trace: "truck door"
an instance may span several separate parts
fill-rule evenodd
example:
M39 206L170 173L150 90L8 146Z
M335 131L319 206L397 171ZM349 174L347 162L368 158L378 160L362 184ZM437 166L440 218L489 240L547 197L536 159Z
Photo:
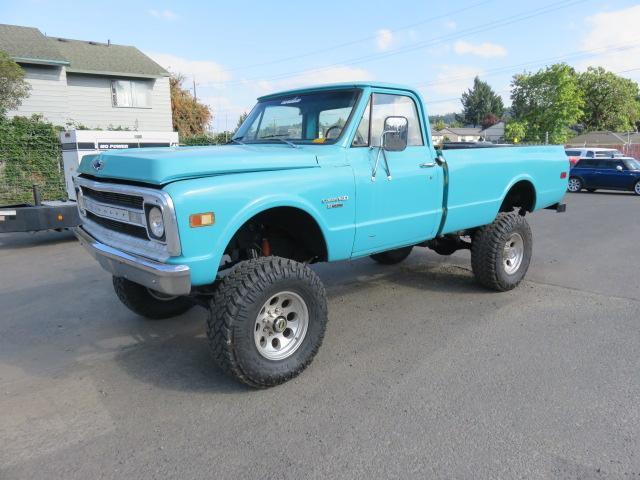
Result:
M348 153L349 160L354 170L356 187L356 225L353 252L353 257L417 243L433 237L439 225L442 212L443 186L443 169L435 163L435 152L426 136L425 126L422 110L417 108L417 99L408 93L372 93ZM384 121L387 116L402 116L408 119L408 144L406 150L395 152L383 152L380 147ZM377 171L372 179L377 159L378 163Z

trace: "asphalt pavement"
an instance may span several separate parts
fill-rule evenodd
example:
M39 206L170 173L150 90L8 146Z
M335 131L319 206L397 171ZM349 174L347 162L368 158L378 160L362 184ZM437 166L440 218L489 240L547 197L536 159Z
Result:
M147 321L129 312L114 296L110 279L67 233L0 235L0 479L290 479L452 478L473 479L519 478L640 479L640 199L629 193L568 194L566 215L543 210L529 217L534 236L534 255L527 280L513 292L493 293L476 286L471 275L468 251L445 257L417 248L405 263L388 268L366 259L316 267L328 290L330 319L325 341L313 364L298 378L277 388L259 391L249 389L219 373L210 357L204 331L204 311L198 307L181 317L160 321Z

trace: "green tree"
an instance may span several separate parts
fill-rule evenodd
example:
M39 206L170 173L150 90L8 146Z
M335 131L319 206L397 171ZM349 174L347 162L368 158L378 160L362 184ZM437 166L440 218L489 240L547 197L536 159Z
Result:
M521 122L514 120L507 122L505 128L505 140L510 143L518 143L522 141L526 136L527 126L526 122Z
M201 103L186 89L181 86L185 78L179 74L172 74L170 78L170 89L173 125L174 129L179 132L180 138L203 134L212 116L210 109L207 105Z
M446 125L443 119L438 119L435 123L434 127L436 131L440 131L446 128Z
M492 114L499 118L504 114L504 106L502 98L493 91L489 84L479 79L479 77L475 77L473 87L462 94L461 102L463 107L462 113L459 117L459 120L466 124L472 124L478 127L489 114Z
M236 130L239 128L246 119L248 117L248 113L245 111L239 116L238 121L236 126Z
M635 124L640 118L640 104L638 100L640 93L637 82L619 76L600 67L589 67L586 72L579 74L578 79L584 98L584 114L582 122L587 130L597 130L626 131L634 129Z
M20 106L23 99L29 96L30 89L30 85L24 80L25 72L6 52L0 51L0 116L4 116L8 110L13 110Z
M511 96L513 117L520 122L527 122L526 140L541 142L546 140L546 135L550 143L564 143L570 134L569 127L577 122L582 117L583 95L578 82L578 77L574 69L563 63L558 63L534 73L516 74L513 79Z

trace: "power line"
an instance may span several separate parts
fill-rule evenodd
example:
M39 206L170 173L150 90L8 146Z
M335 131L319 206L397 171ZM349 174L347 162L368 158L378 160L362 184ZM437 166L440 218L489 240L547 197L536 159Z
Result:
M320 53L324 53L328 51L353 45L376 39L377 35L370 35L368 36L316 50L305 53L260 63L244 66L234 67L225 70L230 71L234 71L281 63L288 61L309 57ZM452 16L484 5L492 2L496 0L484 0L462 8L451 11L447 13L390 30L391 33L396 33Z
M507 72L516 68L544 64L556 60L570 60L585 57L587 58L605 53L612 53L618 51L623 51L638 48L639 37L632 43L617 44L601 47L595 49L574 51L563 55L545 58L522 63L499 67L485 71L481 76L485 77L501 73ZM466 75L448 77L443 80L420 83L415 85L415 87L423 87L448 83L452 81L469 79L470 77Z
M256 81L270 81L293 77L307 73L315 73L335 67L349 65L355 65L385 58L418 50L475 34L480 33L516 23L588 1L588 0L564 0L518 14L496 20L458 32L437 37L405 47L382 53L368 55L357 57L344 61L331 63L320 67L281 74L269 77L245 79L240 81L224 82L215 82L227 86Z
M444 103L459 100L463 97L459 96L457 97L453 97L444 99L432 100L426 100L427 105L438 103ZM630 73L628 72L640 71L640 67L635 67L630 69L619 71L613 72L611 73L617 74ZM511 93L511 89L506 89L508 90L504 90L493 92L499 95L503 95L509 93Z

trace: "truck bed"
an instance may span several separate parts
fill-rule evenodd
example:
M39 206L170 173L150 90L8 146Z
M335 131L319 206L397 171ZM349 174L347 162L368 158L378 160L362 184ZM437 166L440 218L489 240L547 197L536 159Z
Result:
M562 146L502 146L498 148L475 148L447 149L443 154L448 166L448 182L446 203L447 215L442 234L455 232L480 225L492 223L506 194L517 182L528 181L533 185L536 193L534 211L560 202L566 190L566 175L569 169L569 163Z

